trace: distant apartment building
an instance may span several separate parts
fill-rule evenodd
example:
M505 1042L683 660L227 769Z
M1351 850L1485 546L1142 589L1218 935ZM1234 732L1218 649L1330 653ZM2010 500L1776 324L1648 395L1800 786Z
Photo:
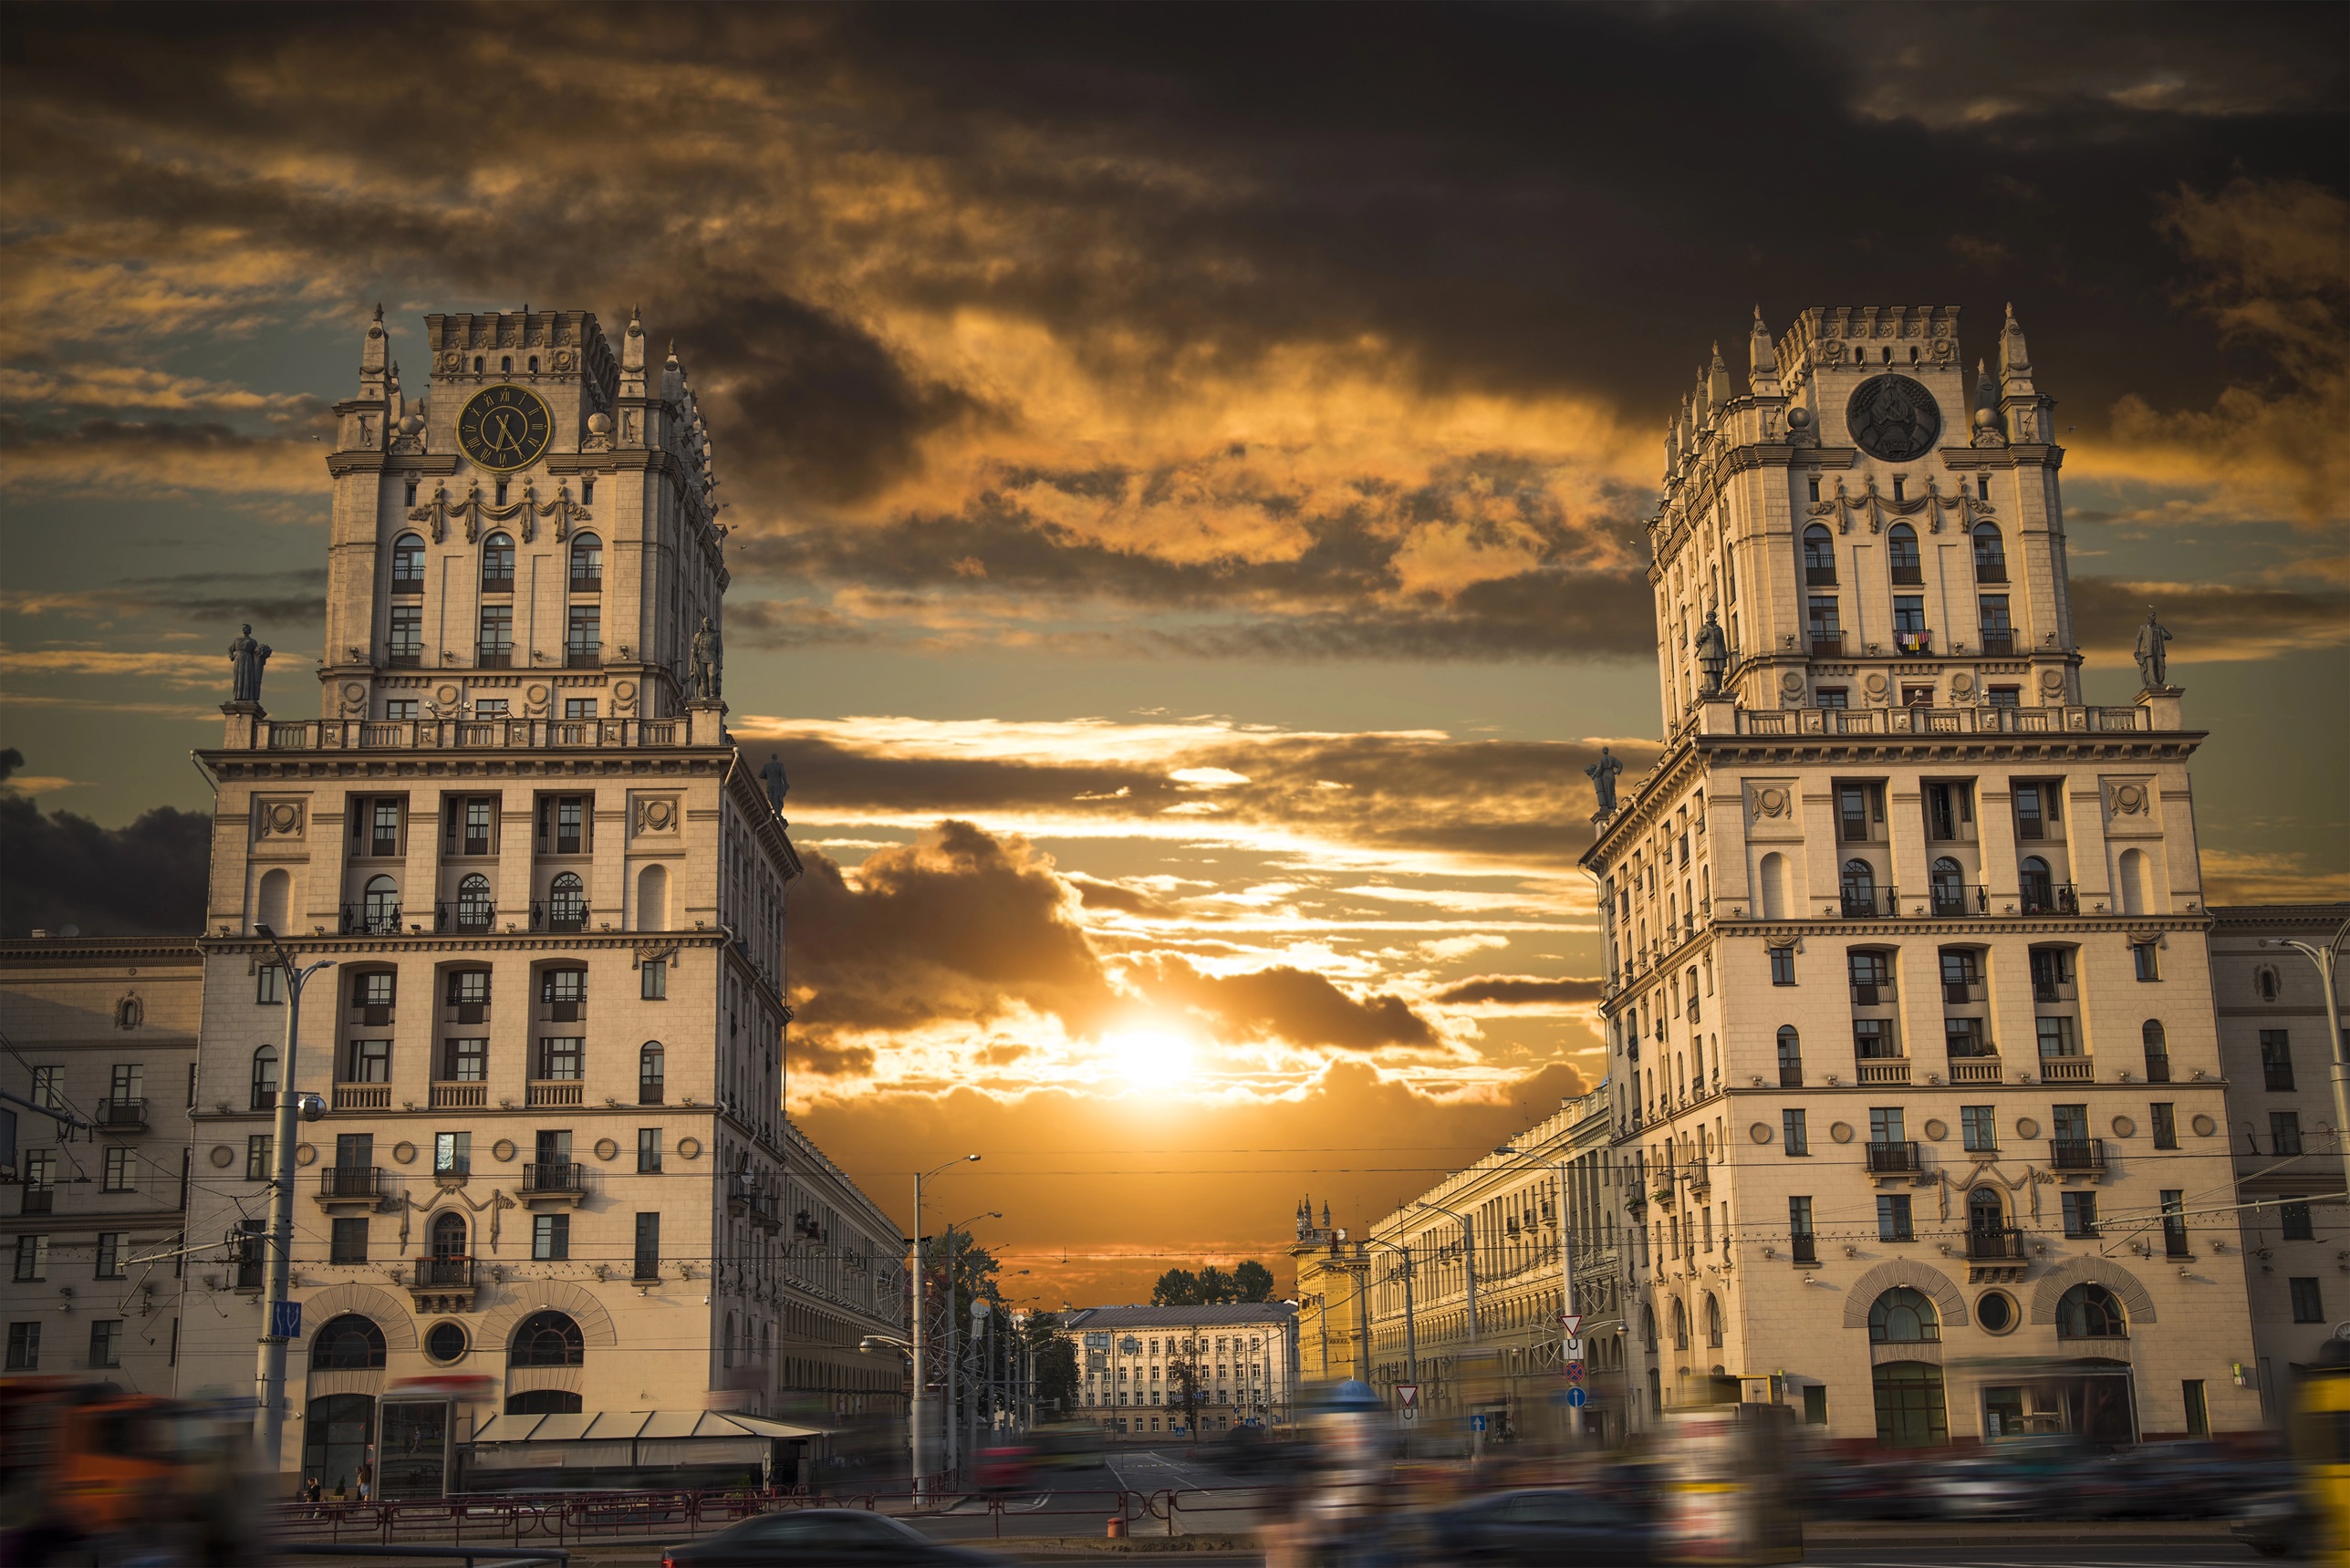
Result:
M1285 1425L1291 1420L1297 1370L1295 1356L1296 1310L1287 1303L1180 1306L1123 1305L1079 1309L1064 1315L1062 1332L1075 1348L1078 1379L1075 1416L1096 1425L1108 1437L1190 1434L1190 1416L1196 1411L1199 1435L1230 1431L1237 1427Z

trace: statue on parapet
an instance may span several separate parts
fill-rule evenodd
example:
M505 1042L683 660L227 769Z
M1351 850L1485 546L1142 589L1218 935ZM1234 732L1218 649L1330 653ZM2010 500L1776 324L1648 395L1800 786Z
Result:
M766 794L772 807L779 815L789 787L788 779L778 753L771 752L770 757L758 774L764 784Z
M244 624L239 636L231 642L228 651L232 663L232 702L258 704L265 666L273 650L269 646L259 643L253 636L251 624Z
M721 698L723 644L721 636L709 617L704 616L691 640L690 658L690 684L696 700L714 701Z
M1623 770L1621 763L1604 744L1601 756L1584 772L1593 780L1596 805L1595 817L1603 818L1611 815L1617 808L1617 794L1616 780Z
M2159 623L2155 607L2150 606L2147 619L2138 629L2135 648L2135 655L2144 687L2150 691L2167 691L2167 643L2172 639L2172 633Z

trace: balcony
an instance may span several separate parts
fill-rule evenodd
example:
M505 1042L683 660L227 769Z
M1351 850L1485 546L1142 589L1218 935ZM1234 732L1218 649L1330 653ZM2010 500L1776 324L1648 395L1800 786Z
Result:
M2149 710L2133 706L1979 707L1735 709L1722 717L1718 726L1700 732L1761 736L1839 734L1845 735L2119 733L2147 732L2154 727Z
M375 1210L390 1198L389 1173L383 1168L331 1166L320 1170L316 1201L328 1211L362 1212Z
M2050 1168L2066 1175L2085 1175L2102 1179L2108 1168L2103 1140L2096 1138L2062 1138L2050 1140Z
M2077 916L2081 913L2075 886L2070 882L2059 883L2027 879L2019 890L2019 913L2029 916Z
M601 649L603 644L599 640L567 643L565 658L565 667L574 669L590 669L600 668L602 661Z
M1674 1198L1676 1188L1676 1169L1672 1167L1664 1167L1652 1174L1651 1189L1656 1199L1661 1202L1669 1202Z
M475 668L482 670L507 670L513 668L513 649L510 645L502 647L481 646L476 649Z
M397 935L402 931L401 910L396 906L378 906L373 908L347 904L340 909L339 935Z
M1930 915L1939 918L1961 918L1989 914L1989 897L1987 886L1982 884L1940 883L1933 886L1929 893L1929 905Z
M1853 1005L1862 1007L1891 1006L1897 1002L1897 992L1894 983L1890 980L1873 982L1856 982L1849 985Z
M443 902L435 906L434 931L438 934L486 934L494 929L496 912L494 906L471 903L453 904Z
M332 1088L331 1108L337 1111L387 1110L390 1104L390 1087L388 1084L352 1084L338 1083Z
M2006 584L2010 581L2004 557L1994 560L1977 559L1974 566L1974 578L1979 583Z
M577 1106L583 1104L583 1085L579 1080L534 1080L528 1083L526 1090L526 1106L532 1108L570 1106Z
M1917 1141L1887 1141L1872 1140L1865 1146L1866 1167L1872 1176L1916 1176L1922 1173L1923 1166L1921 1147Z
M2002 1064L1994 1054L1976 1058L1952 1057L1949 1063L1949 1079L1953 1085L1967 1084L1996 1084L2002 1081Z
M477 1285L477 1264L472 1257L427 1257L419 1259L411 1265L413 1272L408 1288L419 1314L473 1312Z
M102 1129L113 1131L144 1130L148 1125L148 1101L142 1097L135 1098L111 1098L101 1100L99 1104L95 1119Z
M1877 919L1897 917L1898 913L1897 891L1889 885L1880 888L1853 887L1840 890L1836 908L1844 919Z
M1905 656L1929 656L1932 652L1933 634L1929 630L1897 632L1894 639L1897 653Z
M1862 1085L1903 1085L1910 1082L1910 1062L1906 1058L1866 1058L1857 1060L1856 1073L1857 1082Z
M389 668L417 668L421 666L422 651L421 646L393 645L387 649L386 662Z
M2012 630L2005 628L1984 628L1981 634L1981 652L1987 657L2012 657L2016 651Z
M1969 1229L1964 1235L1970 1283L2020 1278L2029 1263L2029 1256L2023 1233L2016 1227Z
M486 1085L479 1082L445 1082L430 1085L430 1107L435 1109L473 1109L486 1108Z
M1709 1162L1702 1158L1693 1160L1686 1167L1688 1185L1693 1197L1702 1199L1711 1190L1711 1175Z
M585 1165L573 1161L525 1163L521 1195L526 1207L546 1205L577 1207L587 1192Z
M1815 565L1805 566L1805 582L1807 587L1835 586L1838 579L1835 566L1832 565L1819 566Z
M2043 1083L2091 1083L2095 1081L2093 1058L2085 1056L2042 1057L2040 1064L2040 1075Z
M570 592L577 594L590 594L600 593L603 579L599 571L583 573L575 571L570 576Z
M762 1189L754 1178L744 1173L732 1173L729 1178L727 1199L729 1212L738 1217L748 1218L754 1225L771 1233L778 1232L783 1229L778 1194ZM818 1228L807 1224L800 1231L804 1235Z
M54 1212L55 1190L53 1187L27 1185L23 1189L20 1213L27 1215L47 1215Z
M1816 1266L1818 1260L1815 1235L1807 1232L1795 1234L1790 1240L1790 1259L1794 1265L1804 1267Z
M562 902L547 904L534 902L531 908L531 930L536 931L556 932L577 932L587 930L590 911L585 903Z
M1810 634L1809 646L1811 657L1836 659L1845 656L1844 641L1840 632L1825 632L1814 631Z

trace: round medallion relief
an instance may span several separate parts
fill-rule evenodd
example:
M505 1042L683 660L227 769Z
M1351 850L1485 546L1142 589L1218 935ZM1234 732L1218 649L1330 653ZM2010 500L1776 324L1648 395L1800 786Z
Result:
M636 695L636 686L634 682L624 680L616 683L612 689L617 701L625 703L633 701Z
M2209 1137L2217 1132L2217 1123L2208 1115L2199 1114L2192 1118L2190 1125L2194 1132L2199 1137Z
M673 824L675 807L670 800L655 799L644 803L643 818L648 828L658 831L666 830Z
M2116 1116L2112 1122L2112 1130L2117 1137L2127 1138L2135 1136L2137 1129L2134 1120L2126 1116Z
M402 1140L395 1145L391 1152L396 1162L404 1165L411 1163L416 1158L417 1150L416 1147L412 1142Z
M1781 680L1782 690L1791 695L1800 693L1804 689L1805 678L1801 672L1790 670L1783 674Z
M1838 1120L1830 1127L1830 1135L1835 1143L1843 1144L1852 1141L1855 1136L1855 1130L1851 1125Z
M2145 793L2141 786L2135 784L2122 784L2115 790L2115 801L2117 811L2126 814L2136 814L2140 811L2145 802Z
M691 1160L697 1158L702 1151L702 1146L699 1140L690 1136L680 1139L676 1146L677 1153L681 1159Z
M1939 1119L1929 1119L1924 1125L1925 1137L1929 1141L1939 1141L1944 1139L1948 1133L1947 1124Z
M513 1140L502 1137L495 1142L492 1148L492 1154L496 1160L502 1163L512 1162L517 1152L517 1147Z
M365 687L359 682L345 682L342 688L342 695L347 702L355 704L363 701L366 694Z
M315 1146L308 1143L298 1144L296 1150L296 1160L298 1165L307 1167L315 1163L318 1157L318 1152Z
M533 702L546 702L549 694L549 688L543 684L533 683L527 690L528 700Z
M1752 1140L1758 1145L1768 1144L1773 1138L1773 1131L1766 1124L1758 1121L1750 1126L1749 1133Z
M1757 807L1760 814L1766 816L1776 817L1781 815L1786 811L1788 804L1787 793L1783 787L1766 786L1757 792Z
M233 1163L234 1158L234 1151L226 1145L217 1145L211 1150L209 1158L211 1164L217 1168L225 1168Z
M599 1160L608 1161L616 1158L619 1151L619 1146L615 1140L609 1137L605 1137L598 1140L594 1147L594 1153Z
M2015 1125L2016 1131L2019 1137L2027 1140L2036 1139L2039 1135L2039 1124L2033 1117L2025 1116L2018 1119Z
M435 695L438 701L444 705L454 703L459 696L459 690L455 685L444 683L437 689Z
M271 832L288 835L295 830L299 821L299 809L291 803L279 803L269 807L267 825Z
M1924 386L1905 376L1887 374L1871 378L1856 389L1847 409L1847 423L1856 444L1875 458L1896 462L1913 461L1932 449L1941 429L1938 404Z
M1971 691L1974 684L1972 676L1964 670L1953 674L1950 680L1950 688L1954 693L1962 695Z
M1883 697L1887 690L1887 681L1882 674L1873 673L1865 678L1864 686L1871 697Z

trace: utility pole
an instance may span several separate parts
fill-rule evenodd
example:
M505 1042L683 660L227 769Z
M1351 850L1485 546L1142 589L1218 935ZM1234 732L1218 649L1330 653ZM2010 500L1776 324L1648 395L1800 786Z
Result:
M1401 1256L1400 1275L1403 1286L1406 1367L1406 1381L1417 1384L1419 1380L1417 1358L1412 1273L1412 1254L1409 1245L1374 1237L1367 1238L1368 1244L1388 1248Z
M2335 1127L2345 1172L2345 1183L2350 1183L2350 1050L2345 1049L2335 978L2336 965L2346 938L2350 940L2350 921L2346 921L2331 940L2322 947L2291 939L2262 939L2260 947L2290 949L2311 960L2320 974L2328 1023L2328 1050L2336 1110Z
M911 1326L910 1340L912 1395L910 1404L910 1462L913 1491L919 1498L926 1491L923 1443L925 1422L922 1415L927 1393L926 1280L922 1231L922 1181L961 1163L979 1161L981 1155L974 1153L925 1172L917 1172L914 1179L913 1271L911 1296Z
M287 1344L299 1331L289 1299L296 1162L297 1097L295 1088L302 991L311 977L335 963L327 959L302 970L268 926L255 929L275 949L285 981L286 1017L278 1077L273 1151L275 1170L266 1283L266 1313L259 1343L256 1373L259 1398L255 1425L256 1455L273 1496L281 1472Z

